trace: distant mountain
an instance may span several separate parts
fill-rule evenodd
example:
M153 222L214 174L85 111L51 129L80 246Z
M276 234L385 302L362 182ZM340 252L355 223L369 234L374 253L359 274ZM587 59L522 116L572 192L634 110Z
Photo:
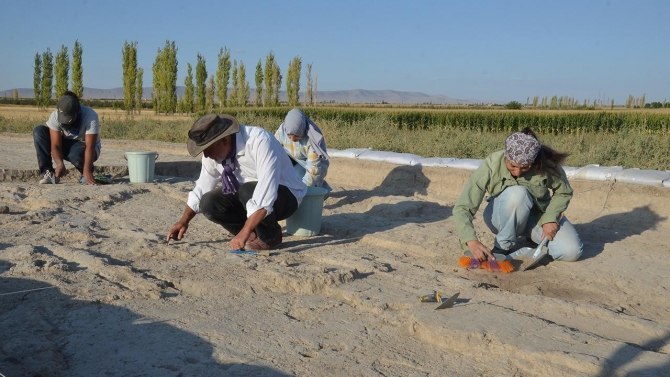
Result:
M411 92L388 90L374 90L355 89L351 90L327 91L317 91L315 101L320 102L375 104L383 103L396 104L469 104L480 103L480 101L471 100L457 99L448 96L440 95L430 95L418 92ZM100 89L94 88L84 88L83 99L123 99L123 88ZM18 88L19 98L34 98L33 89L29 88ZM0 91L0 97L12 98L14 89ZM143 97L146 99L151 99L152 87L144 87ZM177 90L177 96L180 97L184 94L184 87L178 85ZM286 101L286 96L284 90L280 94L280 100ZM255 92L252 88L250 98L251 99L255 98ZM305 93L301 92L301 101Z

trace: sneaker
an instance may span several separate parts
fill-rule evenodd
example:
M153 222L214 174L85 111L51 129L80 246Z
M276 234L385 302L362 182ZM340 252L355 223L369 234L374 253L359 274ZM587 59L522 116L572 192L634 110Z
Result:
M254 250L272 250L279 246L282 242L282 234L280 229L278 234L272 242L268 244L262 241L256 237L252 241L251 236L249 241L245 244L245 249Z
M39 184L55 184L59 182L59 178L55 177L54 173L51 171L46 171L43 177L39 182Z

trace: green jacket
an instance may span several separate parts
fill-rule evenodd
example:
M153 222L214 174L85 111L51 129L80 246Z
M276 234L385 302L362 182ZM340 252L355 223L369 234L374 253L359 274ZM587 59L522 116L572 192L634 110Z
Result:
M503 150L492 153L487 157L479 167L473 173L456 203L453 210L453 215L461 246L464 250L468 249L466 243L471 240L478 240L473 225L473 219L488 191L487 201L501 194L505 188L512 186L519 185L526 187L529 193L534 199L534 209L543 213L539 221L540 225L552 222L557 222L562 213L566 210L573 195L573 191L563 169L559 168L561 176L538 175L530 171L523 173L519 178L515 179L506 167L506 161Z

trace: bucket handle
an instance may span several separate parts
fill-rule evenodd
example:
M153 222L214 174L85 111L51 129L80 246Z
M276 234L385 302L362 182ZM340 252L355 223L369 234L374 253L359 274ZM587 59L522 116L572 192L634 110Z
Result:
M159 155L157 152L154 160L156 161L159 156ZM127 157L124 153L124 158L127 162Z

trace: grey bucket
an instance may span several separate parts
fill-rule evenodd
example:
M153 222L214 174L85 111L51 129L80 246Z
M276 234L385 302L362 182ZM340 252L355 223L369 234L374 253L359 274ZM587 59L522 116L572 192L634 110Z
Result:
M328 190L318 187L308 187L307 193L295 213L286 219L286 230L288 234L299 236L315 236L319 234L321 228L324 197Z
M159 155L157 152L138 151L136 152L125 152L124 158L128 161L128 167L130 182L133 183L144 183L153 181L155 169L155 162Z

